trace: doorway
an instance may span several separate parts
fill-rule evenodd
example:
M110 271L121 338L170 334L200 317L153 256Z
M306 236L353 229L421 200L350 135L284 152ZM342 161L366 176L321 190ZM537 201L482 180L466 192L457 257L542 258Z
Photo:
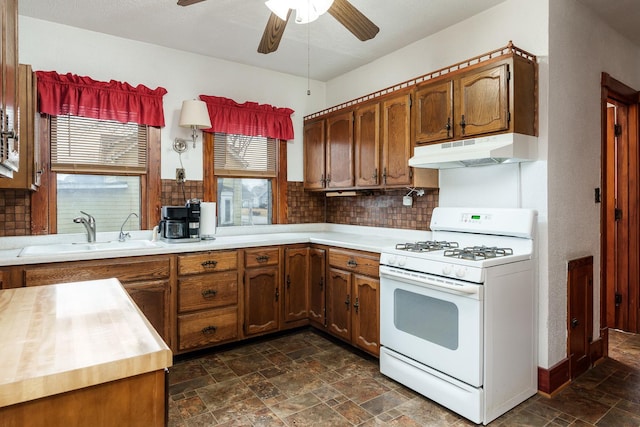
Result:
M602 187L601 228L602 232L601 253L602 276L601 295L601 328L613 328L635 333L640 332L640 173L638 130L638 91L631 88L603 73L602 78Z

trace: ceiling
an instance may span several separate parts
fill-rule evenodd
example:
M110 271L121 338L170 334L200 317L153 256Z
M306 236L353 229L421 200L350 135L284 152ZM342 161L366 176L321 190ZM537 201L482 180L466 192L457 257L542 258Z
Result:
M299 25L290 19L277 52L266 55L257 52L258 44L270 13L263 0L209 0L186 7L178 6L174 0L19 0L19 14L39 19L227 60L322 81L327 81L490 8L506 0L349 0L352 4L376 24L381 30L374 39L364 42L359 41L327 13L311 24ZM614 28L640 47L640 5L638 0L577 0L592 9Z
M579 2L585 5L594 11L604 21L611 27L616 30L636 45L640 46L640 12L640 2L637 0L579 0Z
M184 7L177 5L175 0L19 0L19 14L35 18L149 43L291 74L323 81L329 80L499 4L506 0L349 0L351 4L363 13L379 27L380 31L374 39L361 42L327 13L309 25L294 24L295 15L290 18L278 50L268 55L258 53L257 48L270 13L263 0L210 0Z

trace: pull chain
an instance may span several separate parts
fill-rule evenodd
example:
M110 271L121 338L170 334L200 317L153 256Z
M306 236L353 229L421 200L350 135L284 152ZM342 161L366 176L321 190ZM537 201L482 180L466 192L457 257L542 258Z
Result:
M307 54L307 95L309 96L311 95L310 84L310 25L311 24L307 23Z

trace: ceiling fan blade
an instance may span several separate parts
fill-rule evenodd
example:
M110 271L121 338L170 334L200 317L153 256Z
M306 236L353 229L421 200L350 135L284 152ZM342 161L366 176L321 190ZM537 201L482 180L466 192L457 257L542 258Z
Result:
M267 54L276 51L279 45L291 13L291 8L287 14L286 20L280 19L275 13L271 13L267 23L257 50L260 53Z
M181 6L188 6L205 0L178 0L177 4Z
M335 0L328 11L332 16L360 40L365 41L374 38L379 31L379 28L347 0Z

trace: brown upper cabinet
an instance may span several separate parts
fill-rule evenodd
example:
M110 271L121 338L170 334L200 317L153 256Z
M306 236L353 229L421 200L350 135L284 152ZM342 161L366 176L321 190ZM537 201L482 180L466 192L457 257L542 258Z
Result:
M320 119L305 124L304 129L304 188L311 190L319 190L324 189L325 183L325 119Z
M353 129L353 111L349 111L328 117L326 121L326 188L330 189L352 187L354 182L354 177L353 154L354 150Z
M18 134L20 130L18 124L17 86L18 80L18 0L2 0L0 15L2 19L2 28L0 32L0 67L1 71L0 98L0 175L10 175L12 170L17 170L19 157L19 141Z
M442 78L436 78L415 86L415 107L413 111L414 140L416 144L426 144L451 140L458 140L481 135L505 132L516 132L536 136L536 83L535 62L514 54L506 58L502 57L471 66L467 69L449 74Z
M373 101L360 104L352 109L344 110L305 123L304 132L305 181L304 186L306 190L338 190L387 188L413 186L433 188L438 186L437 171L422 170L417 173L407 165L413 153L411 127L411 93L407 90Z
M37 81L30 65L20 64L18 68L18 96L20 145L19 168L17 172L13 172L13 179L0 179L0 188L11 189L37 190L40 185L42 171L40 160L40 148L37 130L38 114L36 110L37 102Z

